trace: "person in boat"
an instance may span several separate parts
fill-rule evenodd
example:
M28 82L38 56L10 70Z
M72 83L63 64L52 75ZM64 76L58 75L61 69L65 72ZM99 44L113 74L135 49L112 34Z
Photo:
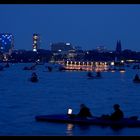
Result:
M90 111L90 110L85 104L81 104L80 106L80 110L78 114L77 115L77 116L82 118L93 117L93 116Z
M115 104L113 105L114 111L110 116L110 119L113 120L118 120L123 118L124 117L124 113L123 112L120 108L120 105L119 104Z
M36 73L34 72L33 71L31 78L32 83L33 82L38 81L38 77Z
M134 78L134 81L140 81L140 79L137 73Z
M114 111L111 115L102 115L101 118L112 120L113 120L113 121L122 119L124 117L124 113L123 112L120 108L120 105L119 104L115 104L113 105Z

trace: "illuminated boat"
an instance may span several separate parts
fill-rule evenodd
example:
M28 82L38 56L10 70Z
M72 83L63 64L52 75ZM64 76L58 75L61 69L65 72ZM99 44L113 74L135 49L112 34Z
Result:
M71 117L68 115L57 114L55 115L45 115L37 116L35 117L36 121L40 121L45 122L45 121L50 122L67 123L78 124L95 125L105 126L120 127L140 127L140 120L137 120L137 117L124 118L116 121L116 120L114 121L109 119L105 119L100 117L84 118L75 117Z

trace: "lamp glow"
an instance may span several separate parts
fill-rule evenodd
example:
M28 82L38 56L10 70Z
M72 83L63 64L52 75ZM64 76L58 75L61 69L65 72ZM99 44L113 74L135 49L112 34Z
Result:
M72 109L68 109L68 115L71 115L72 113Z
M111 62L111 65L114 65L114 62Z

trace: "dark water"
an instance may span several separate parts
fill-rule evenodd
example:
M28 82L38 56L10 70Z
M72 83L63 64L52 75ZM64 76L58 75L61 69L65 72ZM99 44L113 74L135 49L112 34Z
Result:
M136 115L140 117L140 84L134 84L132 80L137 71L140 75L139 71L128 68L125 73L115 72L116 73L106 72L102 72L103 78L99 79L90 80L86 78L86 72L59 72L55 71L51 72L47 72L43 65L38 66L36 71L40 78L38 83L31 83L28 79L32 72L22 70L24 66L27 66L27 64L14 64L8 68L3 71L0 71L0 123L0 135L13 136L21 135L32 136L36 135L41 136L126 136L130 135L133 136L140 135L140 128L126 128L115 130L109 127L93 126L84 126L68 124L41 122L36 122L34 118L37 115L55 114L66 113L69 107L73 108L73 113L77 113L79 110L79 104L84 103L91 108L93 115L98 116L109 113L109 114L113 111L112 106L115 103L119 103L122 109L125 113L125 117Z

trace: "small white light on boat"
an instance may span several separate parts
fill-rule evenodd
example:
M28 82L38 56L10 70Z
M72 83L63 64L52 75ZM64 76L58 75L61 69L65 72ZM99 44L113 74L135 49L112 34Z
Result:
M80 61L79 64L80 66Z
M69 63L69 61L67 61L67 66Z
M127 60L125 61L132 62L136 60L134 60Z
M121 60L121 63L124 63L124 60Z
M72 114L72 109L68 109L68 113L69 115Z
M120 73L124 73L126 71L124 70L120 70Z
M115 72L115 70L111 70L111 72Z
M111 62L111 65L114 65L114 62Z

